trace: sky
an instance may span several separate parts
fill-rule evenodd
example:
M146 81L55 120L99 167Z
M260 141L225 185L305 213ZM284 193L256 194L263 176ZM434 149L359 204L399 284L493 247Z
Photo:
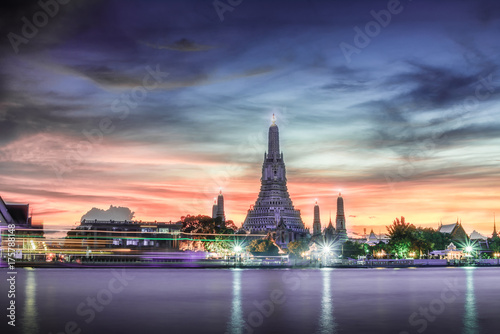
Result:
M287 170L288 191L306 226L312 227L313 203L318 200L323 225L327 225L330 211L334 217L339 190L344 198L348 230L355 233L381 232L399 216L416 225L435 227L460 220L467 231L492 235L494 212L500 213L500 108L500 38L500 4L496 1L295 1L126 1L71 1L42 8L37 1L3 1L2 6L0 60L0 195L5 201L29 203L35 220L42 220L47 228L72 228L90 208L108 209L110 205L129 208L140 221L178 221L183 214L210 214L214 197L223 189L226 217L240 226L258 194L262 164L271 117L275 113Z

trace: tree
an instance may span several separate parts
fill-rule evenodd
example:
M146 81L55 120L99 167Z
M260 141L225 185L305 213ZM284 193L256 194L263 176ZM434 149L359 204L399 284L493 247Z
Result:
M247 250L252 253L260 253L257 255L278 255L279 251L279 249L272 241L263 239L252 240L251 243L247 246Z
M492 252L495 253L500 253L500 238L498 237L494 238L489 239L489 246Z
M189 215L180 218L183 225L181 229L182 232L195 234L191 237L202 242L204 250L211 252L219 253L231 251L233 247L233 239L230 235L234 234L235 230L237 229L232 220L229 220L224 223L221 219L217 219L204 215L200 215L194 216ZM195 244L198 241L190 241L191 244Z
M452 242L452 238L449 234L445 234L435 230L432 228L424 228L420 227L416 230L417 234L417 238L423 242L421 249L422 253L427 253L433 250L442 250L446 249L448 245Z
M386 254L389 253L389 248L387 244L382 241L379 241L378 243L372 246L368 246L369 254L370 254L375 257L379 256L377 254L381 253L382 252Z
M309 250L309 242L306 240L301 240L297 241L294 241L289 243L287 246L290 253L296 256L297 257L302 257L301 254Z
M347 240L343 245L342 251L343 257L344 259L351 258L357 258L358 256L362 256L366 255L366 250L363 244Z
M398 258L406 258L411 250L417 248L415 247L416 241L416 229L414 225L405 222L405 218L402 216L400 221L397 217L393 222L393 224L387 227L388 232L390 239L388 246L390 251Z

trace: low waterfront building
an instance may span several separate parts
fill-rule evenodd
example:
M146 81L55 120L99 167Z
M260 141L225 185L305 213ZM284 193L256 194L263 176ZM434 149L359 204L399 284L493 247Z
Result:
M453 242L448 245L448 247L444 250L437 250L430 252L430 255L436 258L442 259L453 260L458 260L462 259L465 255L463 251L458 249L457 248Z
M9 247L16 249L15 256L18 260L25 259L25 260L34 259L40 256L40 253L45 251L46 247L43 227L43 223L33 221L28 203L19 203L5 202L0 195L0 242L3 249L8 249L8 236L15 236L15 247Z
M81 224L77 227L68 232L66 239L68 247L87 248L127 248L134 249L149 248L178 249L182 223L162 222L122 221L117 221L111 220L107 221L97 220L82 220Z

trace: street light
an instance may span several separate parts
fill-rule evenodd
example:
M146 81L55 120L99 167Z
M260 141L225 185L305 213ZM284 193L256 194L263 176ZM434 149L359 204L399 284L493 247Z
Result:
M234 248L234 250L236 254L236 261L237 263L241 262L241 254L240 254L242 250L242 247L240 245L236 245Z

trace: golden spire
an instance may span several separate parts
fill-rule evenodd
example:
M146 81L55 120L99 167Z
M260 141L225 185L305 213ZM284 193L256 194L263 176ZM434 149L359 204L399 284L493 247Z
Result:
M276 119L275 115L273 112L272 121L272 125L275 125Z

